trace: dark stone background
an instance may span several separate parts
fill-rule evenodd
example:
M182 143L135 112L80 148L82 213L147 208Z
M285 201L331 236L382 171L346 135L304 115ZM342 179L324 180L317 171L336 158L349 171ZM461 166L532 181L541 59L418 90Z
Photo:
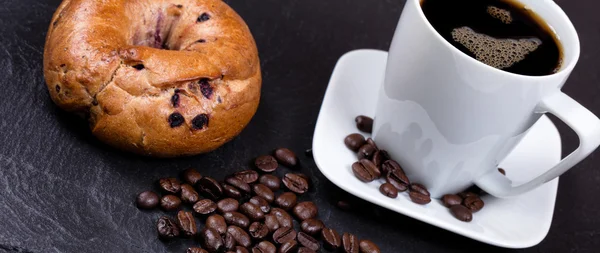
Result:
M404 2L388 0L235 0L228 1L248 23L258 43L264 76L264 89L260 107L253 121L241 135L215 152L195 157L176 159L153 159L121 153L101 144L91 136L85 122L58 110L49 99L42 74L42 55L46 29L59 0L2 0L0 9L0 252L183 252L192 242L187 240L165 245L157 240L154 225L161 212L141 212L132 204L137 192L153 188L157 178L177 175L179 171L191 166L198 168L203 174L221 178L227 173L247 167L251 158L266 153L279 146L289 147L301 155L305 173L314 176L316 190L303 198L316 200L321 210L320 216L329 226L374 240L386 252L456 252L470 250L481 252L500 252L509 250L483 244L386 210L367 205L367 211L343 212L335 207L335 202L346 195L322 176L311 159L301 153L311 146L311 137L324 92L336 60L346 51L363 48L387 49ZM555 215L549 235L540 245L521 251L534 252L597 252L600 247L600 205L597 198L600 188L600 157L595 153L561 178ZM600 57L600 2L559 0L558 2L572 19L581 36L582 50L581 61L563 90L596 113L600 115L600 101L598 92ZM578 145L577 137L560 123L566 153Z

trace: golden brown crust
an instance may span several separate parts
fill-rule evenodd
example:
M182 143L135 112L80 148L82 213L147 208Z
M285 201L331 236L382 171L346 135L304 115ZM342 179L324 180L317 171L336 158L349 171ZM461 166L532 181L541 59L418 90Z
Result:
M122 149L141 154L166 157L198 154L214 150L237 135L248 123L256 111L260 97L261 75L256 45L246 24L232 9L220 0L64 0L52 19L47 37L44 55L44 72L51 99L64 110L88 114L92 131L100 140Z

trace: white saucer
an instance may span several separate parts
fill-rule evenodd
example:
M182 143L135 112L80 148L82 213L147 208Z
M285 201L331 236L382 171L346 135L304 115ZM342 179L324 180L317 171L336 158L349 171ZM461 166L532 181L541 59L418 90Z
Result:
M321 109L316 126L313 142L313 153L315 162L325 176L335 184L349 193L373 203L419 220L485 243L508 248L526 248L537 244L543 240L548 232L551 224L558 184L558 178L530 192L512 199L500 199L489 196L484 197L485 208L474 215L473 222L467 223L456 220L438 200L433 200L429 205L423 206L412 203L405 192L394 199L383 196L378 189L380 182L364 183L355 178L351 170L351 164L357 160L356 155L345 147L343 140L345 136L358 131L354 123L354 118L358 115L374 115L378 89L382 83L387 59L387 52L372 50L358 50L347 53L340 58L333 72ZM508 176L514 183L519 183L542 173L546 169L559 162L561 154L561 141L558 131L549 119L544 116L537 122L515 150L499 166L505 168Z

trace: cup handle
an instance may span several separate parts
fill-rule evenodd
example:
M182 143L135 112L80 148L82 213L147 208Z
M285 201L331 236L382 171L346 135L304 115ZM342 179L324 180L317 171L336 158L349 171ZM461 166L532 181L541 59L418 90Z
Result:
M548 96L539 103L536 109L536 113L552 113L575 131L579 138L580 143L578 148L545 173L526 183L517 186L513 186L511 181L500 173L495 170L476 180L475 184L483 190L496 197L509 197L521 194L529 191L561 175L588 156L591 153L600 145L600 119L587 109L567 95L559 91Z

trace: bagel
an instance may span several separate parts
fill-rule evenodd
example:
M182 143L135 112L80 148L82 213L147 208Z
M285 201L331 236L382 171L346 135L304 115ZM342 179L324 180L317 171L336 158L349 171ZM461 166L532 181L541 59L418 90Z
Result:
M51 21L44 50L44 75L51 99L64 110L85 115L89 122L91 131L98 139L120 149L145 155L164 157L185 156L208 152L219 147L239 134L256 112L260 100L261 78L260 65L256 45L248 27L235 11L220 0L64 0L58 8Z

